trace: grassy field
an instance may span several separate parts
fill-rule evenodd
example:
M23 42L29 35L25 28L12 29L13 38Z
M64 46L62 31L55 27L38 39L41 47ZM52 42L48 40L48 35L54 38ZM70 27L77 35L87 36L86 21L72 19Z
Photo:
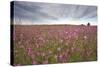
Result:
M73 25L14 25L13 37L14 47L14 65L23 65L40 64L47 64L64 63L72 62L89 61L93 61L97 60L97 26L91 26Z

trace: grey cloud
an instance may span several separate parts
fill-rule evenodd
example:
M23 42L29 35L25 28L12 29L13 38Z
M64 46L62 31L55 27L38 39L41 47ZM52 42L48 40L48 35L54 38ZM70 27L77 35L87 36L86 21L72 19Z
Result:
M35 22L39 23L39 22L43 23L41 22L46 22L50 20L57 20L65 18L68 19L68 18L77 19L84 19L89 20L87 19L92 19L96 20L97 18L97 7L95 6L89 6L77 5L63 4L59 4L47 3L43 3L29 2L19 1L15 1L14 4L14 20L15 18L16 22L21 21L25 21L25 20L29 21L33 23Z

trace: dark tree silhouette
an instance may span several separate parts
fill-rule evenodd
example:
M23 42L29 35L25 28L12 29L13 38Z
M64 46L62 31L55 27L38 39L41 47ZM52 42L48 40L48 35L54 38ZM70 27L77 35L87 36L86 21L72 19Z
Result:
M81 24L81 26L86 26L83 24Z
M90 23L88 23L87 26L90 26Z

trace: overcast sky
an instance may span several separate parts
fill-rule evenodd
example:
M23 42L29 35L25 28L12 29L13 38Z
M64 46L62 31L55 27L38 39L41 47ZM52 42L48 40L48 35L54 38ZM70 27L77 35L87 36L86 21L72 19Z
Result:
M89 22L92 24L97 24L97 7L95 6L78 5L64 4L47 3L32 2L16 1L14 3L14 24L87 24Z

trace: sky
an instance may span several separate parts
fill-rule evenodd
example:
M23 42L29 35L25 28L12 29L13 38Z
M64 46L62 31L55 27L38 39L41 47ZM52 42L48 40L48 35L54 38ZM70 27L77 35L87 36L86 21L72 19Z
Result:
M27 25L30 24L28 25L33 24L33 25L35 24L39 25L44 24L75 24L73 25L87 24L89 22L90 24L97 25L97 6L80 5L68 4L62 4L52 3L48 3L32 2L18 1L14 1L14 7L13 5L14 9L14 17L13 15L14 22L12 23L16 24L20 24L18 25L22 24L25 25L23 24Z

